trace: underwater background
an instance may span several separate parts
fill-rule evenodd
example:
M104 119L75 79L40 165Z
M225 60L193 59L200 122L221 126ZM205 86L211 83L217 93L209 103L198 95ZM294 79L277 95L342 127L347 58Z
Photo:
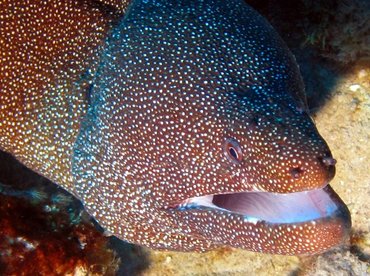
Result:
M151 250L128 244L113 237L106 237L103 232L82 208L79 202L63 190L44 178L30 171L7 154L0 152L0 275L248 275L370 275L370 72L370 0L312 1L307 0L289 1L270 0L266 1L246 1L267 18L286 42L295 55L300 66L306 86L306 93L311 111L320 133L328 143L337 162L336 175L331 185L351 211L353 228L350 243L319 256L301 257L274 256L233 249L221 249L203 253L180 253Z

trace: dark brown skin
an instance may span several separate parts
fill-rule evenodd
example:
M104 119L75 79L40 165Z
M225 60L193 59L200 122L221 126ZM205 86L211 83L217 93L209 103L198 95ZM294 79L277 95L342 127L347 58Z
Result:
M335 162L326 143L318 133L306 110L303 98L303 85L298 68L290 52L269 24L253 10L240 1L163 1L134 1L125 14L125 3L113 1L112 6L88 1L34 2L35 9L22 8L20 2L4 2L0 16L6 23L0 29L4 39L0 41L0 89L5 92L0 95L0 147L11 153L32 169L44 175L81 199L87 209L107 231L125 240L155 248L187 251L194 250L200 251L223 246L241 247L250 250L283 254L307 254L320 252L340 243L346 238L350 226L348 210L331 188L322 191L337 208L336 212L299 222L275 223L199 204L197 197L253 191L287 193L323 188L333 178ZM197 205L188 205L196 197Z

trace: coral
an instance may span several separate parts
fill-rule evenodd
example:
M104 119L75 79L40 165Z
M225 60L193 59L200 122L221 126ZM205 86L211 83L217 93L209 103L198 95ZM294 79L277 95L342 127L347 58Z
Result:
M74 273L78 270L90 275L113 275L119 266L119 259L108 246L109 239L96 229L89 217L81 208L80 204L67 193L56 187L50 187L41 181L37 183L31 181L36 177L28 177L33 172L16 173L10 165L11 158L1 155L0 179L9 181L12 185L0 185L0 275L62 275Z
M295 52L295 48L308 48L312 47L323 57L340 64L344 65L355 62L370 61L370 1L366 0L300 0L296 1L292 0L285 1L279 0L270 0L266 1L248 0L247 2L268 18L270 22L276 28L292 50Z
M357 257L349 252L350 251L340 248L318 256L302 258L302 266L297 275L300 276L313 275L311 276L330 275L368 275L367 273L368 265L364 262L360 261Z
M303 4L305 7L303 15L305 19L304 28L307 35L305 42L318 46L323 50L323 56L345 64L361 60L370 60L370 2L366 0L361 0L321 1L316 1L304 0Z
M106 237L103 231L83 209L82 204L70 194L51 182L26 168L9 155L0 151L0 275L122 275L136 275L149 266L148 253L146 249L127 243L114 237Z

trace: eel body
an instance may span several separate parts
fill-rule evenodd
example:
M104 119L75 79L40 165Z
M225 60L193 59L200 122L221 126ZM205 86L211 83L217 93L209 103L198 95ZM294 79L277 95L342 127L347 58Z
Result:
M0 148L11 153L32 169L47 177L78 197L92 216L109 232L125 240L153 248L186 251L200 251L226 246L279 254L309 254L321 252L341 243L347 238L351 226L349 210L328 184L335 174L335 162L326 143L319 134L306 109L303 84L296 62L284 43L265 19L241 0L200 0L134 0L129 5L124 1L30 1L5 1L0 8L0 90Z

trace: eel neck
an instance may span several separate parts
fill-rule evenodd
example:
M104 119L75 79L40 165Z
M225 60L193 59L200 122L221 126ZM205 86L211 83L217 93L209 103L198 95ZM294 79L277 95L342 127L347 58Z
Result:
M73 193L73 189L70 162L73 144L77 136L81 119L87 110L87 94L98 66L99 56L104 46L105 39L117 14L105 9L107 6L93 6L83 1L41 1L33 0L32 8L24 7L22 1L7 1L1 5L0 14L4 21L0 28L0 33L4 39L0 40L0 149L9 152L31 169L43 175Z

